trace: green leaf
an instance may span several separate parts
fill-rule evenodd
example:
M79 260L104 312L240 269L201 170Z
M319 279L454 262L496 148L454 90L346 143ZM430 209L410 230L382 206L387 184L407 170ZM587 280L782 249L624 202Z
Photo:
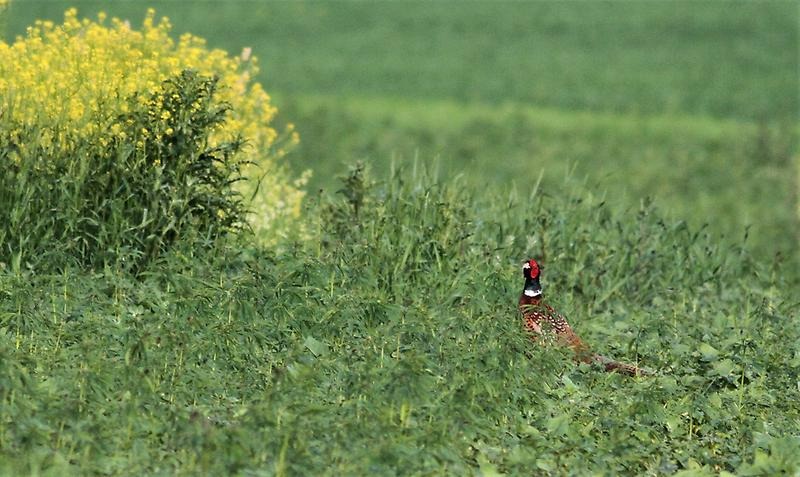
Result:
M506 475L500 472L499 472L496 466L487 460L486 456L480 455L478 459L479 464L480 472L483 477L500 477Z
M539 469L549 473L553 472L555 470L555 466L551 460L546 458L541 458L536 461L536 467Z
M566 434L569 428L569 424L571 418L569 414L561 414L548 420L547 426L547 430L551 433L557 436L562 436Z
M565 389L569 394L573 394L574 393L580 389L567 375L562 375L561 379L564 385Z
M686 470L681 471L674 474L674 477L709 477L715 474L709 470L703 468L699 468L694 468ZM691 466L697 466L697 464L692 461Z
M320 357L326 355L328 352L328 346L324 343L316 339L312 336L307 336L304 342L304 346L316 357Z
M703 360L708 361L712 361L718 357L719 351L708 343L702 343L699 348L699 352L701 353Z
M715 393L710 396L708 400L709 404L713 407L718 409L722 408L723 403L721 398L719 394Z
M720 376L728 376L732 374L736 368L735 364L729 359L724 359L714 363L713 368L714 372Z

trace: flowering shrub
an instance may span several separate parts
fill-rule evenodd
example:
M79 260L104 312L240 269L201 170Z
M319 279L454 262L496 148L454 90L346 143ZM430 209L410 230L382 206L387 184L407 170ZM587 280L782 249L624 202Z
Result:
M296 231L305 177L292 181L287 170L278 163L286 147L299 139L291 128L280 135L270 124L277 112L265 91L252 80L258 65L247 49L240 57L232 57L220 50L209 50L202 39L188 34L173 42L168 20L154 21L154 10L148 10L141 31L133 30L128 22L112 18L109 26L103 13L94 21L78 18L76 10L67 10L62 26L40 20L12 44L0 44L0 167L32 175L70 174L85 166L100 167L80 155L123 161L121 157L151 158L145 161L154 169L163 168L170 153L186 154L191 162L209 151L224 151L235 159L226 186L233 184L250 212L249 221L264 239L272 242L281 236ZM205 126L191 130L176 131L177 124L187 127L187 117L206 117ZM195 146L174 150L175 144L188 137ZM240 181L242 177L257 180Z

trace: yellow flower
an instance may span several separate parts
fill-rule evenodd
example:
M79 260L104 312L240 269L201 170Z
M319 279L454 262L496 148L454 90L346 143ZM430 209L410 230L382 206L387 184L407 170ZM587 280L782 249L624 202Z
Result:
M39 21L29 28L26 35L9 44L0 41L0 108L7 123L38 125L43 130L63 130L63 137L51 139L55 147L68 147L73 138L90 138L101 144L125 138L121 130L112 127L120 115L128 112L130 98L141 98L141 106L151 109L154 120L172 121L171 115L158 104L144 104L147 98L152 98L164 80L186 69L192 69L203 75L219 77L219 87L215 102L232 106L227 121L214 131L210 139L212 147L237 136L245 138L249 146L243 153L249 165L244 174L252 178L263 177L264 182L248 206L252 213L253 228L264 231L267 240L283 235L297 223L304 194L299 185L292 182L287 168L276 162L277 141L297 142L298 138L292 127L282 136L270 125L277 112L268 95L259 84L252 81L258 71L257 60L247 48L239 56L230 56L225 51L208 49L203 39L187 34L174 41L170 35L171 26L166 18L156 19L154 9L147 10L141 29L137 31L126 21L99 14L96 20L78 18L77 10L73 8L65 12L63 24L58 25L48 21ZM255 191L254 184L243 181L238 183L245 197L251 197ZM152 132L143 128L142 137L152 137ZM8 5L8 0L0 0L0 10ZM168 136L174 133L171 127L163 130ZM145 143L140 140L135 145L144 149ZM191 106L197 110L204 106L198 103Z

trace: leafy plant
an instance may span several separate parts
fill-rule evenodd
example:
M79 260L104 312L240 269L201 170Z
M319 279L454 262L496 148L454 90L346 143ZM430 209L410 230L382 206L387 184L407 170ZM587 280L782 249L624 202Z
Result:
M158 134L169 137L167 125L179 121L186 128L192 108L205 108L213 117L213 110L225 110L225 117L203 133L204 148L223 150L235 142L247 141L245 146L237 146L241 175L251 180L235 183L249 210L249 221L266 244L282 237L303 232L298 220L305 176L293 179L282 162L285 151L299 140L291 125L276 131L272 126L277 111L266 92L252 78L258 71L258 63L248 50L237 56L208 48L203 39L186 33L176 40L171 37L171 26L166 17L156 21L155 10L149 9L139 30L128 22L99 13L96 21L79 17L76 9L70 8L64 15L63 24L40 19L11 43L0 42L0 126L3 130L6 159L19 166L22 158L37 161L36 167L54 171L60 160L72 154L74 164L90 165L80 155L97 155L107 158L112 154L102 149L121 140L135 146L146 139L150 141L150 153L165 154L165 150L153 151L151 147L162 142ZM201 76L215 79L212 99L201 99L202 104L182 103L185 118L168 118L171 98L163 96L164 82L181 76L183 71L194 71ZM139 122L137 132L119 122L120 115ZM82 173L65 168L66 173ZM24 164L30 171L34 165Z
M92 273L67 268L60 275L0 272L0 472L254 474L302 475L483 473L568 475L575 472L700 475L722 471L755 475L796 471L798 341L797 296L763 264L749 259L746 250L721 248L714 239L683 224L664 221L650 204L629 214L617 214L570 182L500 196L476 193L453 179L441 181L423 170L400 170L378 181L357 166L347 173L341 194L324 195L309 213L319 218L324 240L314 246L289 247L280 255L252 246L247 235L206 248L173 248L135 277L109 267ZM658 374L633 380L574 363L563 350L532 345L523 332L515 304L520 288L519 259L542 257L546 296L596 350L619 359L638 361Z
M0 260L14 264L15 269L26 263L37 269L52 270L72 262L97 268L108 265L139 270L180 239L209 241L244 226L244 208L242 198L232 186L242 178L241 138L211 146L209 137L226 119L228 107L214 101L218 80L186 71L166 81L146 99L130 98L129 113L120 116L111 127L120 132L105 146L96 136L76 139L66 147L62 144L48 144L39 137L46 131L58 137L59 131L6 123L0 130L0 161L6 169L0 180L0 202L7 205L0 212L2 219Z

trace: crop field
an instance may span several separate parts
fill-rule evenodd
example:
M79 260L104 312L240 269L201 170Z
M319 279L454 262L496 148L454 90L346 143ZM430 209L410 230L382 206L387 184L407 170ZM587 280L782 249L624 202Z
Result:
M133 2L0 0L0 184L0 475L797 475L800 471L800 158L798 151L800 7L791 1L717 2L500 2L176 1ZM596 352L647 368L653 375L631 378L575 362L565 348L534 345L523 330L517 302L523 283L519 265L531 256L542 262L546 298ZM207 41L178 40L186 31ZM97 90L100 100L76 100ZM253 79L267 92L243 86Z

